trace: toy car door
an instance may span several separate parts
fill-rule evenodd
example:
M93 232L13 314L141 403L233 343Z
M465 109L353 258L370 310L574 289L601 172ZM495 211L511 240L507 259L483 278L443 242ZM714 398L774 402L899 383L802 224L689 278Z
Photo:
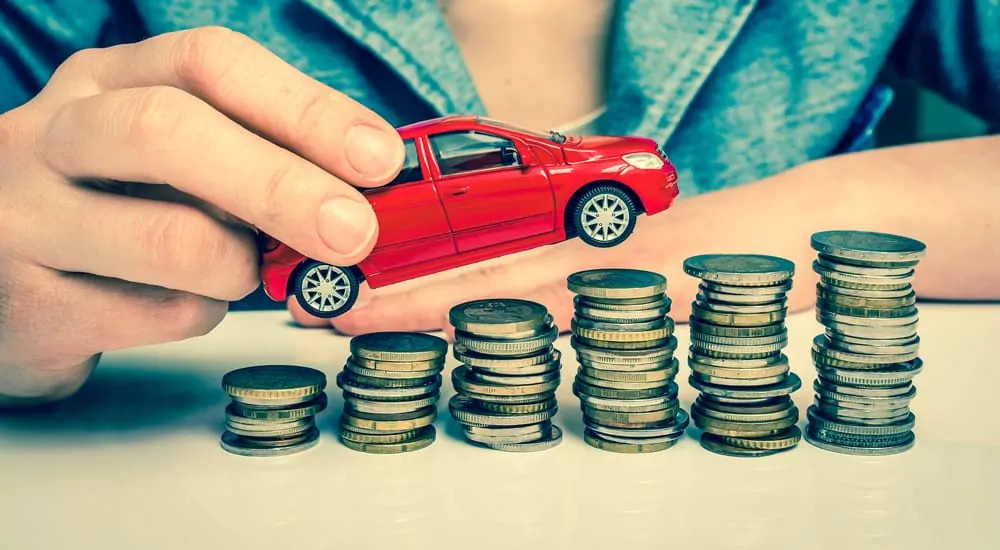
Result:
M364 191L365 195L375 210L379 225L379 235L374 250L364 262L381 272L430 260L457 253L451 230L433 182L429 176L415 137L404 141L406 153L404 164L397 178L387 186Z
M455 243L459 253L550 232L554 229L554 200L548 175L526 146L519 148L513 139L479 130L460 130L429 135L429 145L437 170L439 180L437 186L447 217L455 236Z

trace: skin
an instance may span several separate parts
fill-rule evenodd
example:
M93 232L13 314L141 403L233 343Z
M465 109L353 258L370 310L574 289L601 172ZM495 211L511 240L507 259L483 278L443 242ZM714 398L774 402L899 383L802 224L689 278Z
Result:
M367 256L377 238L377 223L370 206L356 188L382 185L397 175L404 155L401 139L387 122L350 99L304 75L246 37L222 28L206 28L162 35L140 43L78 52L61 65L45 88L32 101L0 117L0 305L0 406L28 405L58 399L78 390L105 351L179 340L208 333L225 316L228 301L241 299L259 284L256 247L249 226L257 227L303 252L332 263L351 264Z

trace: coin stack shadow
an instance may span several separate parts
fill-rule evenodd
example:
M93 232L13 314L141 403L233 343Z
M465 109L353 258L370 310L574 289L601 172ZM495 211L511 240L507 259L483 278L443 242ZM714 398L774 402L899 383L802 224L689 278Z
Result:
M801 440L801 431L797 426L799 412L790 395L802 387L800 378L790 371L788 358L783 352L788 340L785 319L787 312L786 292L792 288L795 264L782 258L753 254L715 254L691 257L684 261L684 272L701 280L690 317L689 384L700 393L691 407L692 422L703 431L700 441L704 449L726 456L755 457L772 455L795 448Z
M915 293L911 285L917 263L924 256L925 244L912 239L889 234L857 231L825 231L811 236L811 247L818 252L812 268L821 277L817 287L816 316L826 331L813 339L812 360L818 376L814 382L814 403L807 411L806 440L818 448L843 454L864 455L888 455L906 451L915 444L915 417L908 407L917 393L913 380L923 367L919 354L918 317Z
M449 319L455 330L454 356L461 364L452 371L452 382L457 394L449 400L449 412L462 427L466 438L472 445L507 452L532 452L550 449L559 445L563 437L563 430L552 421L558 410L556 391L560 383L561 367L561 354L553 345L558 336L558 330L546 308L534 302L514 299L487 299L461 303L450 310Z
M682 438L689 421L688 414L679 406L676 376L680 367L674 355L677 345L673 320L669 315L671 300L666 294L667 280L661 275L647 271L627 269L597 269L573 273L567 279L567 286L574 296L575 313L571 325L573 334L571 345L576 352L578 364L573 390L580 401L585 428L584 441L591 446L606 451L624 453L650 453L670 449Z
M376 332L354 336L350 342L350 354L341 373L337 375L336 383L343 392L344 406L339 425L340 442L349 449L372 454L396 454L415 451L429 447L436 439L435 421L448 343L439 337L415 332Z
M222 386L232 399L226 409L227 427L221 438L221 447L231 453L243 456L268 457L289 455L309 449L318 443L319 431L315 424L314 416L327 407L327 397L324 391L327 383L326 375L320 371L306 367L285 365L261 365L236 369L223 376Z

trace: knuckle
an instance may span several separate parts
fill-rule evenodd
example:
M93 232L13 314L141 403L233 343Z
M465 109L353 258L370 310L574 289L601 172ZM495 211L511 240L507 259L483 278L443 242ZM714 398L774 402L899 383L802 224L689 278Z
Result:
M178 292L169 294L159 306L162 323L171 339L181 339L202 336L209 333L222 319L225 313L224 303L193 294Z
M102 61L103 54L103 50L99 48L85 48L74 52L63 61L56 69L53 73L51 80L56 81L61 81L67 79L76 78L89 73L94 67Z
M29 330L40 325L39 314L47 309L43 295L39 295L38 284L32 285L30 281L39 281L40 274L31 272L23 266L9 261L2 261L0 265L0 348L6 349L5 342L23 330Z
M289 202L294 200L294 192L299 182L304 179L300 166L292 159L288 159L270 167L267 171L266 178L262 185L260 196L256 198L256 208L254 209L257 219L250 221L259 225L266 224L270 226L281 220L286 211L285 207Z
M194 277L202 270L205 261L214 261L227 252L226 244L218 233L210 230L210 226L191 209L182 207L161 209L160 213L149 218L139 232L137 245L140 249L149 251L153 269L176 273Z
M304 136L315 136L332 133L336 135L337 129L329 127L329 121L341 118L346 121L352 118L346 113L341 113L340 117L329 116L336 109L329 94L325 94L309 92L294 100L293 115L285 119L279 116L276 121L277 129L276 133L284 139L297 135ZM349 106L344 106L343 110L350 110ZM346 128L339 130L343 132Z
M126 139L141 146L155 142L166 143L184 140L184 134L189 118L184 116L185 104L189 101L185 92L175 88L163 86L136 90L126 95L124 99L114 104L108 120L117 127L117 133Z
M257 286L257 266L254 246L251 241L234 236L206 215L196 209L177 206L152 217L141 230L137 244L141 249L150 251L150 268L158 272L171 273L190 286L200 286L203 293L228 300L237 300L252 292Z
M180 34L175 46L173 63L179 79L194 88L204 90L214 89L239 60L246 49L254 43L250 38L236 31L224 27L214 26L207 26L191 30Z

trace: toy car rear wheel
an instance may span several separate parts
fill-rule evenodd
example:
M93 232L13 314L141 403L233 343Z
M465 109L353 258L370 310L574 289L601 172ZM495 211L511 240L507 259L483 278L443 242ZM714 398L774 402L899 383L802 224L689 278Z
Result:
M597 247L612 247L622 243L629 237L634 229L638 210L632 197L620 188L609 185L597 185L583 193L574 205L572 220L574 232L587 244Z
M333 318L349 311L356 302L360 285L360 278L354 269L336 266L312 260L301 263L291 278L291 291L303 309L312 316L323 318Z

